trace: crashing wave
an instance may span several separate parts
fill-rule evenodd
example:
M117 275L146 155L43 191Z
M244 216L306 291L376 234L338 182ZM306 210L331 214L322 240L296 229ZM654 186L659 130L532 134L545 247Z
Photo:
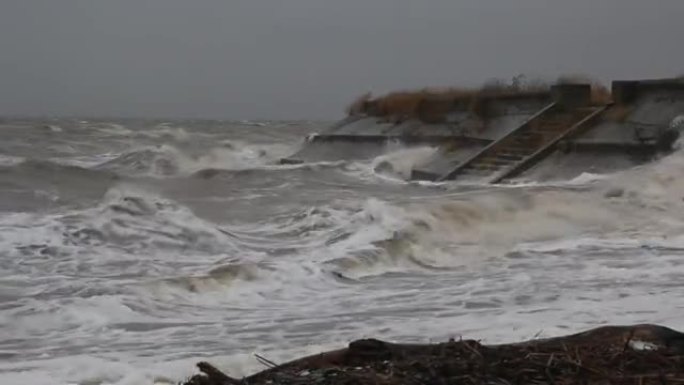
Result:
M273 145L245 145L241 143L225 142L220 145L197 154L188 152L167 144L153 147L147 147L127 152L96 167L100 169L108 169L123 173L131 173L140 175L163 176L188 175L206 169L233 170L241 170L259 168L276 162L282 152L286 151L285 146Z

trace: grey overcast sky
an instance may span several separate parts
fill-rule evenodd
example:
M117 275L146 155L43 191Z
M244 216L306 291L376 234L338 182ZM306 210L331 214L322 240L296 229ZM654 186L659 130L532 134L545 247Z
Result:
M339 117L350 100L363 93L429 86L477 85L492 77L509 78L519 73L552 78L564 73L585 73L601 79L665 77L684 74L684 0L220 0L0 0L0 114L115 116L196 117L245 119L258 118L286 119Z

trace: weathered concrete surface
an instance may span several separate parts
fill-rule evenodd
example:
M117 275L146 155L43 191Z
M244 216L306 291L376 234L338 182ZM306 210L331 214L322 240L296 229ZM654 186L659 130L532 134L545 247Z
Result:
M366 117L341 126L338 128L329 132L324 133L321 135L350 135L363 136L390 135L391 131L395 130L403 124L398 125L394 123L377 118L370 117Z
M353 119L347 119L336 125L326 132L320 134L323 136L382 136L395 137L399 136L430 137L440 136L447 137L467 137L492 140L512 130L550 102L549 99L534 97L528 98L512 98L501 100L492 100L487 102L483 118L476 116L469 110L455 110L447 114L445 122L440 124L429 124L414 120L405 120L399 121L388 118L370 117L364 117Z
M591 102L591 84L561 84L550 87L553 99L560 105L564 107L572 108L588 106Z
M401 123L391 123L371 117L362 117L353 119L346 119L331 128L327 131L313 137L296 153L283 161L283 163L293 163L327 161L371 159L384 154L398 143L408 146L442 143L455 135L451 128L445 125L429 125L416 121L408 121Z
M388 148L388 142L353 142L345 141L331 142L315 141L315 140L310 143L306 144L301 150L292 156L282 161L282 163L303 163L328 161L351 160L362 160L374 158L386 152Z
M297 153L284 160L284 163L369 159L385 154L394 142L400 142L408 146L429 145L448 145L440 151L441 155L433 157L432 161L417 166L429 172L443 172L469 154L515 129L550 102L548 97L533 96L535 97L509 98L500 100L496 99L486 102L484 118L477 117L470 111L462 109L453 111L447 114L445 123L435 124L428 124L414 119L399 121L386 118L359 116L346 118L314 138ZM451 144L455 139L466 143L455 153Z
M589 103L591 90L589 85L555 85L550 93L531 96L496 98L485 100L476 112L468 105L452 105L440 123L426 123L420 120L395 117L355 116L346 118L306 144L301 151L289 158L286 162L304 162L371 159L399 147L396 142L406 146L438 145L438 151L430 159L414 166L413 177L419 179L434 179L452 170L483 148L517 130L551 103L571 109ZM619 101L611 105L588 125L555 143L529 163L542 162L515 177L539 179L543 180L573 177L585 172L610 172L647 161L673 141L680 132L669 127L674 118L684 114L684 81L667 79L652 81L619 81L613 83L613 93ZM437 109L444 110L443 101L439 101Z
M660 146L659 140L668 129L670 131L673 120L684 113L684 83L673 81L647 81L642 84L638 82L629 82L629 95L621 96L623 103L616 103L610 106L593 127L585 131L579 136L559 145L557 150L546 159L517 177L522 179L543 181L572 179L584 173L605 174L632 167L649 161L667 149ZM618 87L622 87L625 82L616 82ZM620 94L622 90L613 90L614 94Z
M574 139L575 143L586 144L621 143L627 145L638 145L652 141L665 130L668 129L673 119L684 113L684 87L680 90L646 90L634 99L632 103L624 105L613 105L606 113L603 119L592 129L586 132L581 137ZM615 120L614 113L620 113L620 119Z
M632 167L650 161L663 152L667 152L681 130L672 125L673 121L684 113L684 83L676 80L660 80L640 82L615 82L613 93L619 95L626 91L619 89L627 83L628 94L619 96L621 102L610 105L594 123L580 134L558 144L555 153L515 178L543 181L572 179L584 173L592 173L605 174Z
M515 180L527 180L544 182L555 181L566 181L574 179L585 173L596 174L607 174L626 169L648 162L652 158L652 154L647 154L637 151L627 151L622 148L600 152L594 151L574 152L564 153L559 151L555 152L543 161L538 163L514 179Z

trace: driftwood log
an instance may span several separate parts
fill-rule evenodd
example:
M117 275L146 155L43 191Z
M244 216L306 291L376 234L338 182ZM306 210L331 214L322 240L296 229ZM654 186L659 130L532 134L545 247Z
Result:
M395 344L371 339L353 341L347 348L307 357L274 367L242 379L231 378L208 363L198 363L201 373L191 378L183 385L279 385L321 384L332 385L358 385L478 384L552 384L556 385L577 384L684 384L684 334L665 327L653 325L631 326L608 326L569 336L501 345L483 345L473 340L450 341L445 343L426 345Z

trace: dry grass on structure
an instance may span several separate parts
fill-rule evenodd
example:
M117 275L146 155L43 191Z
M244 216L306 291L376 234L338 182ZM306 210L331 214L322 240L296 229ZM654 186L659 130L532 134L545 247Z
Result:
M346 110L349 116L364 115L384 118L388 121L399 122L410 119L416 119L428 122L438 122L443 121L447 114L456 109L467 110L477 117L482 118L486 115L484 102L489 99L549 94L551 84L541 80L529 80L523 77L517 77L509 82L500 80L492 80L477 88L456 87L440 88L425 88L420 90L393 92L373 98L371 94L367 93L357 98ZM591 102L595 105L604 105L611 102L612 98L609 88L586 76L572 75L558 78L558 84L592 84Z
M479 88L465 88L461 87L439 88L425 88L420 90L392 92L385 95L374 98L369 94L365 94L355 100L347 109L348 115L364 115L400 119L411 119L434 118L444 115L459 105L478 116L484 115L483 102L488 99L510 97L519 95L548 93L549 89L548 85L515 86L491 83Z

